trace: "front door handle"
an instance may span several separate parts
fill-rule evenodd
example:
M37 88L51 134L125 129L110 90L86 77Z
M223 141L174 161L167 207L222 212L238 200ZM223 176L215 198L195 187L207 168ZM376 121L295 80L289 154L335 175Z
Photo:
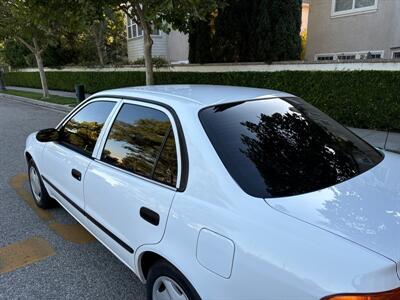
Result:
M72 169L71 174L73 177L79 181L81 181L81 172L75 169Z
M158 227L160 218L159 214L152 210L146 207L141 207L140 210L140 215L143 219L152 224Z

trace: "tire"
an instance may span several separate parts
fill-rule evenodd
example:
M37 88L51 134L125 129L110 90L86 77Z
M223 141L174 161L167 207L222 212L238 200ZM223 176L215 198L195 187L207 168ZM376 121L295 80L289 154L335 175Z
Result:
M181 297L170 297L171 300L181 299L194 300L201 300L199 295L190 283L184 276L181 272L165 260L159 260L151 267L148 273L146 286L147 296L147 300L158 300L162 297L158 297L157 293L165 293L169 294L165 284L163 283L166 282L169 286L169 290L172 287L173 292L171 294L177 293L176 295ZM172 286L168 284L168 283L172 283Z
M54 203L54 201L49 195L44 185L39 172L33 160L31 159L28 163L28 168L29 184L33 198L34 201L37 206L41 208L46 209L53 207Z

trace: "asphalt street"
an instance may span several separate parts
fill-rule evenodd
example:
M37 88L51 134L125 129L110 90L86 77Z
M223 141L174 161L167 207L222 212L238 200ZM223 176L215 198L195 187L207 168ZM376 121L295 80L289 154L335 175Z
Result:
M31 132L45 128L53 127L64 117L64 113L8 99L0 98L0 299L145 299L145 288L134 274L102 245L91 236L65 211L59 207L46 211L35 208L28 192L26 172L27 168L23 153L26 138Z

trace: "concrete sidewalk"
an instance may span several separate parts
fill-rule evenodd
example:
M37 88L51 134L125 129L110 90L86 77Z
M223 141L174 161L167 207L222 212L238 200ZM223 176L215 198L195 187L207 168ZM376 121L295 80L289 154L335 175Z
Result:
M366 129L352 128L350 127L348 128L360 137L368 142L372 145L379 148L391 151L400 152L400 133L391 132L387 131L379 131Z
M42 93L42 89L32 88L22 87L12 86L8 86L5 88L12 90L21 91L38 93ZM76 96L75 92L70 92L55 90L49 90L49 93L52 95L66 97L76 98ZM91 94L86 93L85 96L85 98L89 97Z

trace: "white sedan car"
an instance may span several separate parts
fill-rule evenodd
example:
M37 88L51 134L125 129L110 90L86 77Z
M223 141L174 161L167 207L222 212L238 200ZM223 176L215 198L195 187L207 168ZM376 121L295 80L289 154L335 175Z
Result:
M54 199L58 202L146 284L148 299L262 300L267 299L382 300L400 299L399 261L400 255L400 155L376 149L312 106L291 94L263 89L201 85L170 85L116 89L95 94L78 106L54 129L47 129L32 134L27 138L25 154L29 167L30 186L38 207L48 208Z

